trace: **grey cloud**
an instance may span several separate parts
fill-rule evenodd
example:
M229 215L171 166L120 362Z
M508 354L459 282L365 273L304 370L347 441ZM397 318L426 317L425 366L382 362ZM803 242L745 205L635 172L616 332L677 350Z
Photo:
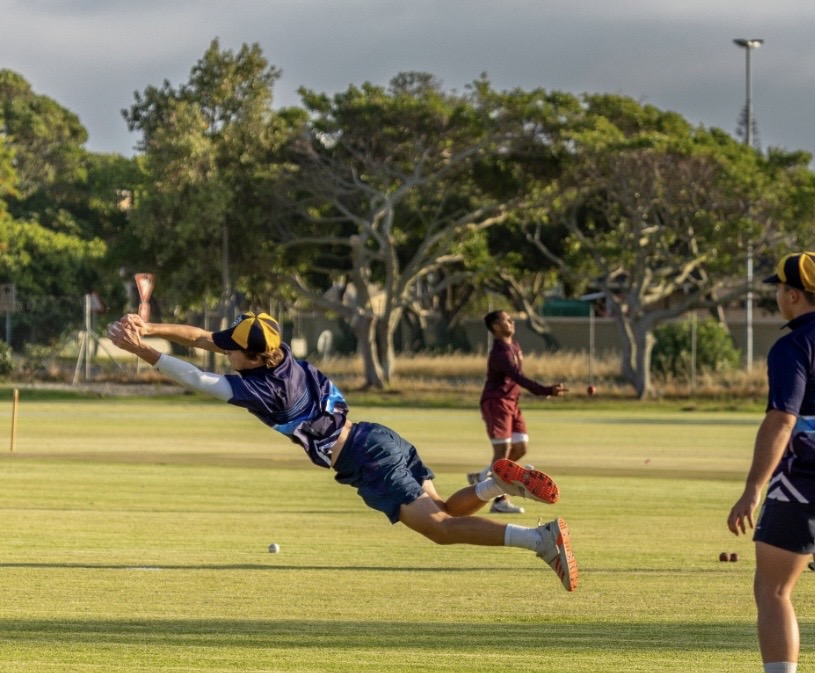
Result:
M130 153L135 139L129 135L118 111L132 103L134 91L169 80L180 84L215 36L226 49L258 41L270 62L284 71L275 93L278 105L297 104L299 85L331 93L363 80L383 84L400 71L420 70L432 73L449 88L460 89L486 71L495 87L561 89L578 93L603 91L625 94L684 115L693 122L733 132L744 98L744 56L730 41L735 37L764 37L767 45L754 54L754 105L763 144L815 151L815 133L808 118L815 90L815 18L809 0L760 1L690 0L684 3L659 3L652 0L533 0L245 0L236 3L225 0L63 1L21 0L0 3L0 65L20 72L37 89L78 113L90 132L90 149Z

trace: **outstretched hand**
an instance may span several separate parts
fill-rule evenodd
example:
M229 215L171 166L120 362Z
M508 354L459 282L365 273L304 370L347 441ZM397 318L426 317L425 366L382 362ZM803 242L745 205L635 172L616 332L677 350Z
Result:
M552 396L558 396L568 391L568 390L563 383L559 383L550 387L551 392L549 394Z
M141 337L140 328L132 321L128 319L132 316L126 316L108 326L108 336L113 344L119 348L128 352L135 353L137 349L141 346ZM140 321L141 319L136 316Z
M122 317L119 322L123 322L134 327L140 335L144 335L146 327L146 323L140 315L134 313L130 313Z

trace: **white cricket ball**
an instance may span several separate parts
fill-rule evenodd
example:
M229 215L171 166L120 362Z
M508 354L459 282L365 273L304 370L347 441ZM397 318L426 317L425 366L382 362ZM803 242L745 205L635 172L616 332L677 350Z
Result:
M269 545L268 549L269 553L278 553L280 550L280 545L276 543L273 543Z

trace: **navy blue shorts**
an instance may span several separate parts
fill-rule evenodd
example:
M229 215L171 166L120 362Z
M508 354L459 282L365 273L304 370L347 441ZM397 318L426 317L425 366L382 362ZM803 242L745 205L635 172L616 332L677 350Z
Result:
M799 554L812 554L815 550L815 507L795 502L785 502L774 500L765 500L761 509L754 533L753 540L757 542L763 542Z
M362 422L355 424L334 466L337 482L355 487L366 504L371 508L384 513L393 524L398 522L402 505L411 503L423 494L422 484L425 480L434 478L433 472L423 464L414 446L388 427L373 423Z

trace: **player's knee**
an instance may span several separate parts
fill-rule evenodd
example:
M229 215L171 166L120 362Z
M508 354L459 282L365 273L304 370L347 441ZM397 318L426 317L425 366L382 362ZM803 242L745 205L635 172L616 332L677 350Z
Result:
M754 583L754 597L758 606L768 606L789 601L791 594L791 590L787 587L778 584L774 582L763 581L761 577L756 577Z

